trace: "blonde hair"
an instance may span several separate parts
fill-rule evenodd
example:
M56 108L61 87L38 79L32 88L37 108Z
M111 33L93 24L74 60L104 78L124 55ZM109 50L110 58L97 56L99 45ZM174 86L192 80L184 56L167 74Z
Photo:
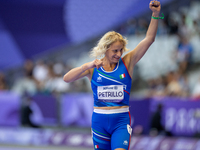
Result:
M102 57L104 56L106 52L112 44L118 41L122 43L123 45L123 52L128 51L128 48L127 50L126 46L128 42L126 38L122 37L122 35L114 31L109 31L111 32L108 32L101 38L97 44L97 46L92 49L90 53L91 58L92 57L99 58L97 57Z

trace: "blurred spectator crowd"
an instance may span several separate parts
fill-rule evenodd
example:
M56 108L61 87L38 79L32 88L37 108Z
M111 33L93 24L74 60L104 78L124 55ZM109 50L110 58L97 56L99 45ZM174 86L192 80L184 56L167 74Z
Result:
M25 93L29 95L34 95L39 93L42 94L60 94L70 92L87 92L87 90L84 86L85 79L79 80L75 82L71 83L65 83L63 80L63 76L66 72L70 70L71 68L70 66L66 65L62 62L49 63L42 60L37 60L35 63L31 60L27 60L24 64L24 66L22 72L23 72L22 76L18 76L15 80L15 81L11 87L11 90L21 95Z
M200 34L200 2L197 0L191 0L189 6L183 6L177 9L172 11L168 10L164 15L164 19L160 19L159 22L158 30L157 35L167 35L176 34L181 37L186 37L189 39L193 36L199 36ZM136 18L132 18L120 26L118 27L117 31L123 35L125 36L132 35L145 35L149 24L149 15L147 15L142 17ZM160 16L162 16L161 13Z

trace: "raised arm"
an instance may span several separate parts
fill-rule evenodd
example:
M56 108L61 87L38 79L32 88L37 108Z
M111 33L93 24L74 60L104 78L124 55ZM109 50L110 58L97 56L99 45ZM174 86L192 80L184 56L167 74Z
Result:
M95 59L94 61L86 63L79 67L74 68L72 69L64 75L63 80L66 82L72 82L86 76L90 79L88 80L91 80L92 74L93 69L91 69L96 67L97 69L103 65L103 62L101 60Z
M141 59L146 52L150 46L154 41L156 36L158 25L158 19L155 19L151 18L151 20L145 37L136 47L135 49L131 51L126 55L124 56L124 60L128 68L130 74L132 74L133 70L133 68L137 62ZM159 17L160 9L161 9L161 5L159 1L155 1L155 0L150 2L149 7L152 11L152 16L155 17Z

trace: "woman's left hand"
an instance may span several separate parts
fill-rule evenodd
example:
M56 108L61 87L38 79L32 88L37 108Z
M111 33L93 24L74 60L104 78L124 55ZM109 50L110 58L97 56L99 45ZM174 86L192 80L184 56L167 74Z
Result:
M155 16L156 18L159 14L161 9L161 5L159 1L153 0L155 1L151 1L149 5L149 7L156 16Z

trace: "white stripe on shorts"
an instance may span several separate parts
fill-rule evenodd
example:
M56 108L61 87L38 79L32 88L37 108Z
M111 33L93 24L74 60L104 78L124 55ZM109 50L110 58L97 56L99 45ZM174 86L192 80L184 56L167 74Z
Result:
M113 109L108 110L102 109L94 109L95 114L96 113L103 114L111 114L120 113L129 112L129 107L125 107L127 108Z

